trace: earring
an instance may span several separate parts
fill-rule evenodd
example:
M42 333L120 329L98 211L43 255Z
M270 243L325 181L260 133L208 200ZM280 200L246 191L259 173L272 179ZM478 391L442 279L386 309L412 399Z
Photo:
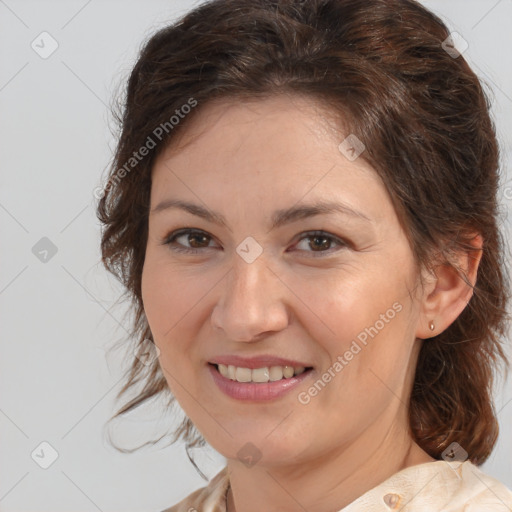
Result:
M433 331L434 331L435 327L434 322L432 321L430 321L429 326L430 330Z

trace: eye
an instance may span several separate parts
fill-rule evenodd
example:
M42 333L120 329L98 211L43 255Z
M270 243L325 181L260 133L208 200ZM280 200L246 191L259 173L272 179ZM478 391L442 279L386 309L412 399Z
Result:
M301 241L310 239L310 243L309 241L306 246L314 250L310 251L305 252L322 253L319 255L313 253L313 257L317 257L322 256L326 253L329 254L334 251L321 250L327 248L331 246L333 242L337 244L342 247L347 247L350 245L348 243L335 236L330 234L323 231L314 231L312 232L306 233L299 239L299 243L295 247L299 245Z
M197 254L203 249L212 248L208 246L209 241L213 240L211 236L201 230L186 228L175 231L166 237L162 242L163 245L168 245L172 250L177 252ZM313 257L323 256L325 253L329 254L334 251L323 250L329 248L334 243L341 247L349 247L348 243L335 236L323 231L305 232L294 247L297 247L302 241L310 239L311 241L307 245L312 251L304 250L307 252L320 253L320 255L313 254ZM187 247L180 243L176 243L181 237L187 243L191 244L191 247ZM304 251L303 248L298 250Z
M212 239L210 236L203 231L194 229L181 229L172 233L164 239L162 243L169 246L174 251L186 253L197 253L206 246L201 246L205 240ZM192 240L192 247L185 247L180 244L176 245L175 241L180 238L182 238L190 243ZM194 247L196 245L199 247Z

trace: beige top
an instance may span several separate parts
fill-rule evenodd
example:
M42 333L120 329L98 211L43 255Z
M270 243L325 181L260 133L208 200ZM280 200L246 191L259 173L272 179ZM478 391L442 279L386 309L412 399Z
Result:
M462 463L440 461L424 463L406 468L396 473L382 483L365 493L338 512L505 512L512 512L512 491L499 481L483 472L468 460ZM229 480L226 466L212 478L208 485L197 490L174 506L161 512L226 512L226 496Z

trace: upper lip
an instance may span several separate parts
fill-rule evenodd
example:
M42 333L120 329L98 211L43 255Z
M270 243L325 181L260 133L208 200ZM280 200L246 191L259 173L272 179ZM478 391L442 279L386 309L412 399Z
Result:
M232 355L225 355L216 357L210 360L210 363L217 364L232 365L238 367L253 369L266 367L277 366L308 367L312 367L307 363L269 355L263 355L251 357L250 358Z

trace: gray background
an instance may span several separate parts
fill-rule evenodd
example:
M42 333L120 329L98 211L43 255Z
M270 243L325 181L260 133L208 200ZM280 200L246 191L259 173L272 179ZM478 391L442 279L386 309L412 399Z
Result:
M119 0L41 1L0 0L0 224L2 255L0 269L1 346L0 369L0 511L158 511L177 502L205 482L189 462L182 445L147 448L131 455L118 453L106 441L104 425L116 408L114 399L129 358L121 350L108 355L108 348L125 335L125 307L115 305L121 289L99 264L99 224L95 217L93 189L100 185L111 156L112 141L108 107L120 81L126 77L141 43L154 31L188 10L198 2L161 0L123 2ZM493 90L493 111L503 150L503 173L509 168L512 140L511 0L430 0L424 2L470 43L464 55ZM498 386L495 400L502 432L497 447L482 469L512 488L512 388L510 381L504 386ZM115 428L115 441L132 447L165 432L171 426L172 416L161 417L158 403L145 408ZM211 478L222 466L225 460L211 449L197 455L204 472ZM30 45L45 30L59 45L54 53L44 60ZM510 173L502 194L504 228L510 241L512 190ZM33 253L48 247L47 237L58 251L43 262ZM47 470L39 466L52 452L43 442L49 443L59 456ZM46 38L45 52L52 47Z

